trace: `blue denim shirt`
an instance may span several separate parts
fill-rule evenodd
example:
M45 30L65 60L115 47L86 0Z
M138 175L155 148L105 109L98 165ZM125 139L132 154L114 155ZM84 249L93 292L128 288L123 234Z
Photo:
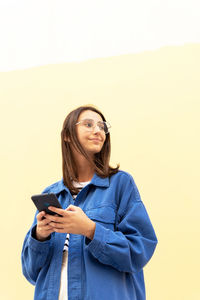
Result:
M68 300L120 300L124 299L129 300L145 300L145 288L143 274L143 268L151 258L155 249L157 243L157 239L152 225L145 208L142 202L136 185L131 175L120 170L119 172L109 178L100 178L95 174L90 183L84 188L83 188L74 201L68 189L64 184L62 180L53 184L45 189L43 192L48 193L55 193L61 204L64 210L71 204L81 207L88 217L96 222L96 227L93 241L81 235L70 234L70 239L68 257ZM49 240L42 242L35 239L33 233L36 223L36 215L33 224L25 238L21 256L23 273L29 282L35 285L35 300L54 300L58 299L59 292L62 258L63 250L66 234L60 233L52 233Z

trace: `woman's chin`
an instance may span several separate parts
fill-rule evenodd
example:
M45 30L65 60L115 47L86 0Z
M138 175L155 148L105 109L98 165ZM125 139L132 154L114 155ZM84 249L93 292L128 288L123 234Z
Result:
M95 148L91 149L88 149L86 150L89 155L93 156L101 151L101 148L97 147L94 149Z

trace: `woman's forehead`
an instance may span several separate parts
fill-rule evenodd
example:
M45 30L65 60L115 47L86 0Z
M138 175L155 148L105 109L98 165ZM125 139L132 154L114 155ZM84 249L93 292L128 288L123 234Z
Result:
M79 121L85 119L92 119L96 121L103 121L102 117L97 113L93 111L89 110L85 110L87 111L84 111L80 114L78 120L76 121Z

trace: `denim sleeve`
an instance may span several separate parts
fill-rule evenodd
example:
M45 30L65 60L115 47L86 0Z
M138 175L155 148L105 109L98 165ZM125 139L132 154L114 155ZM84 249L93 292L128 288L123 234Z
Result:
M48 263L48 260L50 260L51 243L51 236L48 240L41 242L39 241L34 238L35 234L35 227L34 223L32 227L29 231L26 236L24 241L21 255L22 269L23 273L26 278L31 284L35 284L38 277L40 271L43 266Z
M92 241L86 240L86 249L97 259L103 264L109 265L122 272L138 272L144 267L153 255L157 243L157 239L149 217L143 203L141 201L139 193L135 184L131 183L132 184L127 184L121 197L117 217L118 221L116 225L116 231L114 231L105 227L100 223L96 223L95 233Z

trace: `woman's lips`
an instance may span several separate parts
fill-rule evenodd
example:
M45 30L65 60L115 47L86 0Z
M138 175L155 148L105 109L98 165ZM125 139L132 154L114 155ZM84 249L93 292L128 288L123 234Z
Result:
M92 141L97 142L101 142L101 140L97 139L89 139Z

